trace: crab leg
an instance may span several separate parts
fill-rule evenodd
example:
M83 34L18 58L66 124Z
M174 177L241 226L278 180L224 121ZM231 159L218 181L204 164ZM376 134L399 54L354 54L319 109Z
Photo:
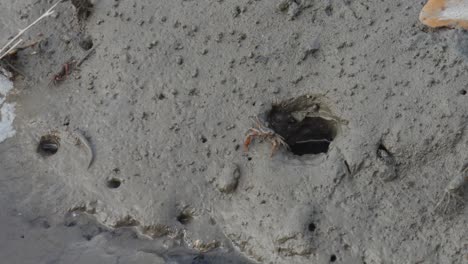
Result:
M273 145L271 150L270 157L271 158L272 158L278 146L278 143L275 141L273 141L272 144Z
M251 144L252 138L256 135L253 133L249 133L246 138L243 145L244 147L244 151L247 152L249 148L250 142Z

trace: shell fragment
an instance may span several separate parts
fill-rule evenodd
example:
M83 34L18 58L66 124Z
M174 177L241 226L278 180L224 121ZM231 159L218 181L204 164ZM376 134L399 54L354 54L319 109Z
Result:
M419 18L422 23L430 27L460 27L468 29L468 0L429 0L423 8L420 14Z

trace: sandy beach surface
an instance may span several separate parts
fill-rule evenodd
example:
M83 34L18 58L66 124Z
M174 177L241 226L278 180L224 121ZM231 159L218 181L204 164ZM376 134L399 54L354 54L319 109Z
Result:
M468 164L468 138L466 134L468 115L468 33L462 29L428 28L417 19L425 1L249 0L74 0L59 2L53 14L36 24L23 37L22 47L0 63L14 76L0 78L0 263L54 264L265 263L297 264L314 263L468 263ZM0 0L0 46L55 4L47 0Z

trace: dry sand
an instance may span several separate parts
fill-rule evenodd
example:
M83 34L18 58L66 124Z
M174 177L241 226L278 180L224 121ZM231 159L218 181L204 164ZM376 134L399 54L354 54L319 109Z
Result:
M287 263L468 263L468 186L462 186L455 195L443 195L450 181L461 174L468 161L468 139L466 134L468 102L468 33L455 29L430 29L420 24L418 16L424 2L405 1L219 0L100 0L79 16L69 0L61 3L53 17L46 19L27 33L28 40L41 40L38 45L20 51L11 63L20 73L14 78L14 89L6 100L16 106L15 135L0 144L0 258L2 263ZM270 158L271 143L254 139L247 154L242 147L247 129L254 125L249 117L257 115L267 116L274 102L289 102L293 98L303 98L291 116L330 136L328 150L322 143L301 145L300 151L323 152L298 156L282 147ZM0 39L5 40L42 14L53 2L43 0L0 1ZM85 57L91 45L94 50L79 67L72 67L70 75L54 84L52 79L73 56L77 61ZM37 150L41 139L50 139L44 153ZM306 130L295 130L287 140L289 144L298 133Z

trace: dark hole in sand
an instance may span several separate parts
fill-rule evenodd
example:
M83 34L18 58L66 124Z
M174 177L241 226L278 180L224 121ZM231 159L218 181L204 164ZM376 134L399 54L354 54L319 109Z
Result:
M189 223L190 223L193 218L193 217L190 213L186 212L184 212L180 213L177 217L177 221L184 225L188 224Z
M88 18L90 16L93 5L90 0L71 0L72 5L74 6L76 10L76 14L79 20L83 20Z
M111 178L113 179L109 179L106 184L108 188L114 189L119 188L121 184L121 180L116 178Z
M312 232L316 230L316 225L314 223L310 223L308 226L308 230L311 232Z
M300 156L307 154L312 154L327 153L330 145L336 136L337 132L336 121L326 119L319 116L306 117L299 121L294 118L291 113L273 107L268 116L268 121L274 131L283 137L293 154Z
M464 89L463 88L460 92L461 95L466 95L467 93L468 92Z
M387 149L383 144L379 144L379 145L377 149L377 153L376 154L378 158L388 163L394 163L394 159L393 156Z
M378 148L377 149L377 155L379 158L383 158L385 155L389 155L389 151L387 149L383 144L379 144Z
M335 262L337 259L336 255L334 254L333 253L330 257L330 262Z
M44 156L51 156L57 153L58 150L60 146L60 140L57 136L49 134L41 137L37 150L38 153Z
M84 37L79 41L79 45L82 49L86 50L90 50L93 46L93 41L91 37L89 36L85 37Z
M329 148L330 143L332 142L335 136L334 125L329 121L320 117L308 117L301 121L300 127L297 132L298 134L291 137L296 139L289 145L293 154L300 156L306 154L312 154L327 153Z

